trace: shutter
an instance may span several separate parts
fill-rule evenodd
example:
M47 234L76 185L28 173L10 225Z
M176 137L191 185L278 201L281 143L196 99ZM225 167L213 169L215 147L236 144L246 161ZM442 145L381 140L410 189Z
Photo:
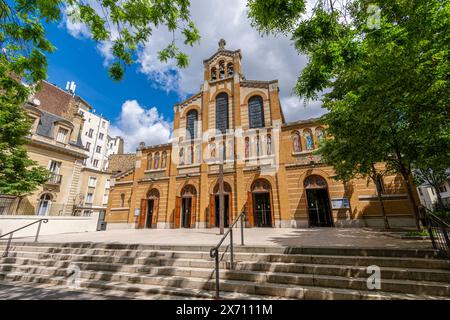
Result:
M176 197L176 203L174 217L174 228L178 228L180 227L180 223L181 207L181 197Z
M247 211L248 223L249 227L253 227L254 223L253 205L253 196L251 191L248 192L247 205Z
M147 211L147 199L141 199L140 214L138 218L138 224L137 228L144 228L145 224L145 222Z
M224 93L220 93L216 98L216 129L222 133L222 134L226 133L226 129L227 130L229 125L228 110L228 94Z
M252 128L257 128L264 127L264 119L263 102L261 97L259 96L255 96L251 98L250 98L248 103L249 117L249 127Z
M213 193L211 196L210 194L209 212L209 227L213 228L214 226L215 228L215 196Z

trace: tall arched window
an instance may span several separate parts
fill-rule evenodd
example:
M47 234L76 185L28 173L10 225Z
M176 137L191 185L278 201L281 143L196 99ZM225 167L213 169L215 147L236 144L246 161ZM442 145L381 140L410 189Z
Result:
M264 127L264 119L263 100L261 96L254 96L249 99L248 105L249 121L249 127L252 128L257 128Z
M217 94L216 101L216 129L222 133L223 134L225 134L227 129L228 129L229 124L228 107L228 94L224 92Z
M165 151L163 151L162 155L161 168L164 168L162 169L166 168L167 158L167 152Z
M231 62L227 64L227 76L229 77L233 76L234 72L233 62L232 64Z
M50 194L46 193L47 194L43 194L40 198L38 210L38 215L44 216L49 214L52 202L52 197Z
M158 169L159 167L159 162L160 156L158 151L155 155L154 162L154 169Z
M216 67L212 67L214 68L211 68L211 79L212 81L217 80L217 71Z
M188 140L197 138L197 130L198 114L197 110L191 110L187 113L186 118L186 124L187 138Z

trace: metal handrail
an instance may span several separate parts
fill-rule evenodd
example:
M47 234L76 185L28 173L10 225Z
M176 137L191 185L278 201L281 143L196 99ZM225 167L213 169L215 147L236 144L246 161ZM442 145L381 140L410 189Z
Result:
M444 256L450 260L450 242L449 235L450 225L438 217L433 213L428 210L425 216L428 231L433 247L437 250L440 255Z
M48 219L44 218L35 221L31 223L21 227L2 235L0 235L0 239L8 235L9 235L8 242L5 250L3 253L2 257L7 257L9 252L10 245L12 240L12 237L14 233L28 227L37 223L39 223L34 242L37 242L41 227L42 222L47 223L48 221Z
M233 228L236 224L239 219L241 222L240 226L241 228L241 245L244 245L244 224L245 212L241 212L235 219L216 246L210 250L210 257L215 259L215 298L218 299L220 298L219 289L219 249L223 242L224 242L228 235L230 235L230 268L234 270L234 260L233 237Z

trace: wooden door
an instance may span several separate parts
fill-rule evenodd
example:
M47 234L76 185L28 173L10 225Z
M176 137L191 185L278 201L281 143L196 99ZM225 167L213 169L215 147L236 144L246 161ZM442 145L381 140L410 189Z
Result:
M210 194L209 211L209 227L211 228L215 227L215 196L213 193L211 196Z
M196 206L197 198L198 197L194 196L191 199L191 223L190 228L195 228L196 226Z
M253 207L253 195L251 191L248 192L247 207L248 223L249 227L253 227L254 225Z
M138 220L138 224L137 228L144 228L145 224L145 222L147 211L147 199L141 199L140 214Z
M181 202L182 198L180 197L176 197L176 203L174 215L174 228L178 228L180 227L180 223L181 207Z
M152 222L152 226L154 226L156 227L158 219L159 205L159 198L155 198L153 204L153 211Z

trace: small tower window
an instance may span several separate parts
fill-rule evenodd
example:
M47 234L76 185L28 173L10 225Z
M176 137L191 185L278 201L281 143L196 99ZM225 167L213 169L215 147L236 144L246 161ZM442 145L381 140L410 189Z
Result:
M219 79L224 79L225 75L225 65L223 61L222 60L219 64Z
M227 76L229 77L233 76L234 72L233 63L228 63L227 68Z
M212 67L214 68L211 68L211 80L213 81L217 80L217 71L216 67Z

